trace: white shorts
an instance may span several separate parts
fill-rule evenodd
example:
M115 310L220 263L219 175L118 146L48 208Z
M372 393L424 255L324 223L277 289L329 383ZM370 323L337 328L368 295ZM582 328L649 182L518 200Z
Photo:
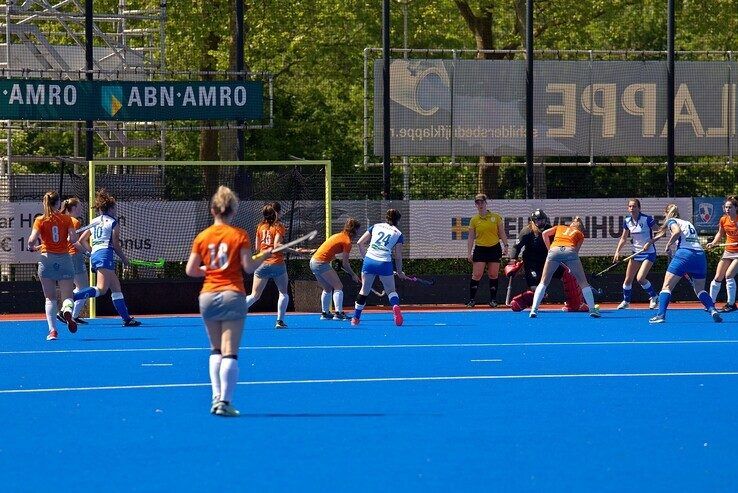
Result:
M738 252L730 252L726 250L723 254L721 258L722 259L738 259Z

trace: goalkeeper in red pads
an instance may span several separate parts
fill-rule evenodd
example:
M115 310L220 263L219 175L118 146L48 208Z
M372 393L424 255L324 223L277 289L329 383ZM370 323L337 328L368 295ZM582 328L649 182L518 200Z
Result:
M534 291L539 282L548 252L541 233L551 227L549 219L543 210L537 208L530 216L528 225L521 230L516 241L511 250L510 258L511 262L505 267L504 272L511 284L513 277L519 270L523 269L528 290L516 296L511 300L510 305L513 311L520 311L532 305ZM581 289L575 278L570 272L566 266L562 264L555 272L553 277L562 280L564 288L565 300L564 311L588 311L588 307L584 301ZM522 256L522 260L518 259Z

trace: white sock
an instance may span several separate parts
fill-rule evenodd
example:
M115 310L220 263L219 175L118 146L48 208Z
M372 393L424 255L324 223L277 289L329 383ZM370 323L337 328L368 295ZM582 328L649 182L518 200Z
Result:
M285 316L286 311L289 303L289 295L280 293L278 297L277 310L278 311L277 315L277 319L283 321Z
M251 309L250 308L257 300L257 299L254 295L250 294L246 296L246 299L247 309Z
M85 305L86 301L87 300L78 300L74 302L73 317L74 318L78 318L80 315Z
M586 303L588 306L591 312L594 308L595 303L593 294L591 286L586 286L588 287L582 288L582 293Z
M343 301L344 295L343 291L339 289L340 290L334 290L333 295L333 301L336 313L337 312L343 312Z
M547 285L540 282L536 288L534 295L533 302L531 309L533 311L537 310L543 299L546 293Z
M736 299L736 282L735 278L730 278L726 280L727 300L727 304L734 304Z
M330 311L331 297L331 293L327 291L323 290L321 294L321 307L322 313L327 313Z
M49 331L56 330L55 321L57 309L57 300L52 300L46 299L45 304L45 311L47 322L49 327Z
M713 301L713 303L716 302L718 296L721 288L722 286L722 282L718 282L714 280L710 283L710 290L709 292L711 297Z
M222 358L222 354L218 353L216 354L211 354L209 358L209 373L211 382L212 394L213 398L218 397L220 400L221 392L220 371Z
M234 358L223 357L220 366L219 376L220 378L220 399L224 401L231 402L238 380L239 373L238 360Z

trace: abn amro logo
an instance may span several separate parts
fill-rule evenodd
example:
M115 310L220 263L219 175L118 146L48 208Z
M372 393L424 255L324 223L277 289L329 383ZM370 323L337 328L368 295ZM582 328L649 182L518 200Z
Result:
M121 101L123 100L123 90L121 86L106 86L102 88L101 102L104 109L111 117L116 115L123 105Z

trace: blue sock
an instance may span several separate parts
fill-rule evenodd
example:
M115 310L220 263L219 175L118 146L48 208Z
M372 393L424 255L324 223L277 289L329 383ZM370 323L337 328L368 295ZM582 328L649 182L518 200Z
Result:
M713 309L714 308L714 304L710 295L704 290L697 294L698 298L702 303L708 310L708 311Z
M623 290L623 298L626 302L630 303L632 299L632 288L633 287L629 286L626 288L624 285Z
M392 306L400 305L399 304L400 301L399 296L396 292L391 292L393 293L389 293L388 298L391 305Z
M664 317L665 317L666 312L671 296L671 292L666 291L662 291L659 295L659 306L658 315Z
M80 290L73 295L74 301L84 300L89 298L98 297L98 291L96 287L87 287Z
M126 322L131 319L122 293L112 293L111 297L115 308L118 313L121 317Z
M645 283L641 285L643 289L648 293L649 298L653 298L656 294L652 284L648 281L645 282Z
M355 309L354 313L353 318L359 319L365 305L360 305L357 303L355 303Z

